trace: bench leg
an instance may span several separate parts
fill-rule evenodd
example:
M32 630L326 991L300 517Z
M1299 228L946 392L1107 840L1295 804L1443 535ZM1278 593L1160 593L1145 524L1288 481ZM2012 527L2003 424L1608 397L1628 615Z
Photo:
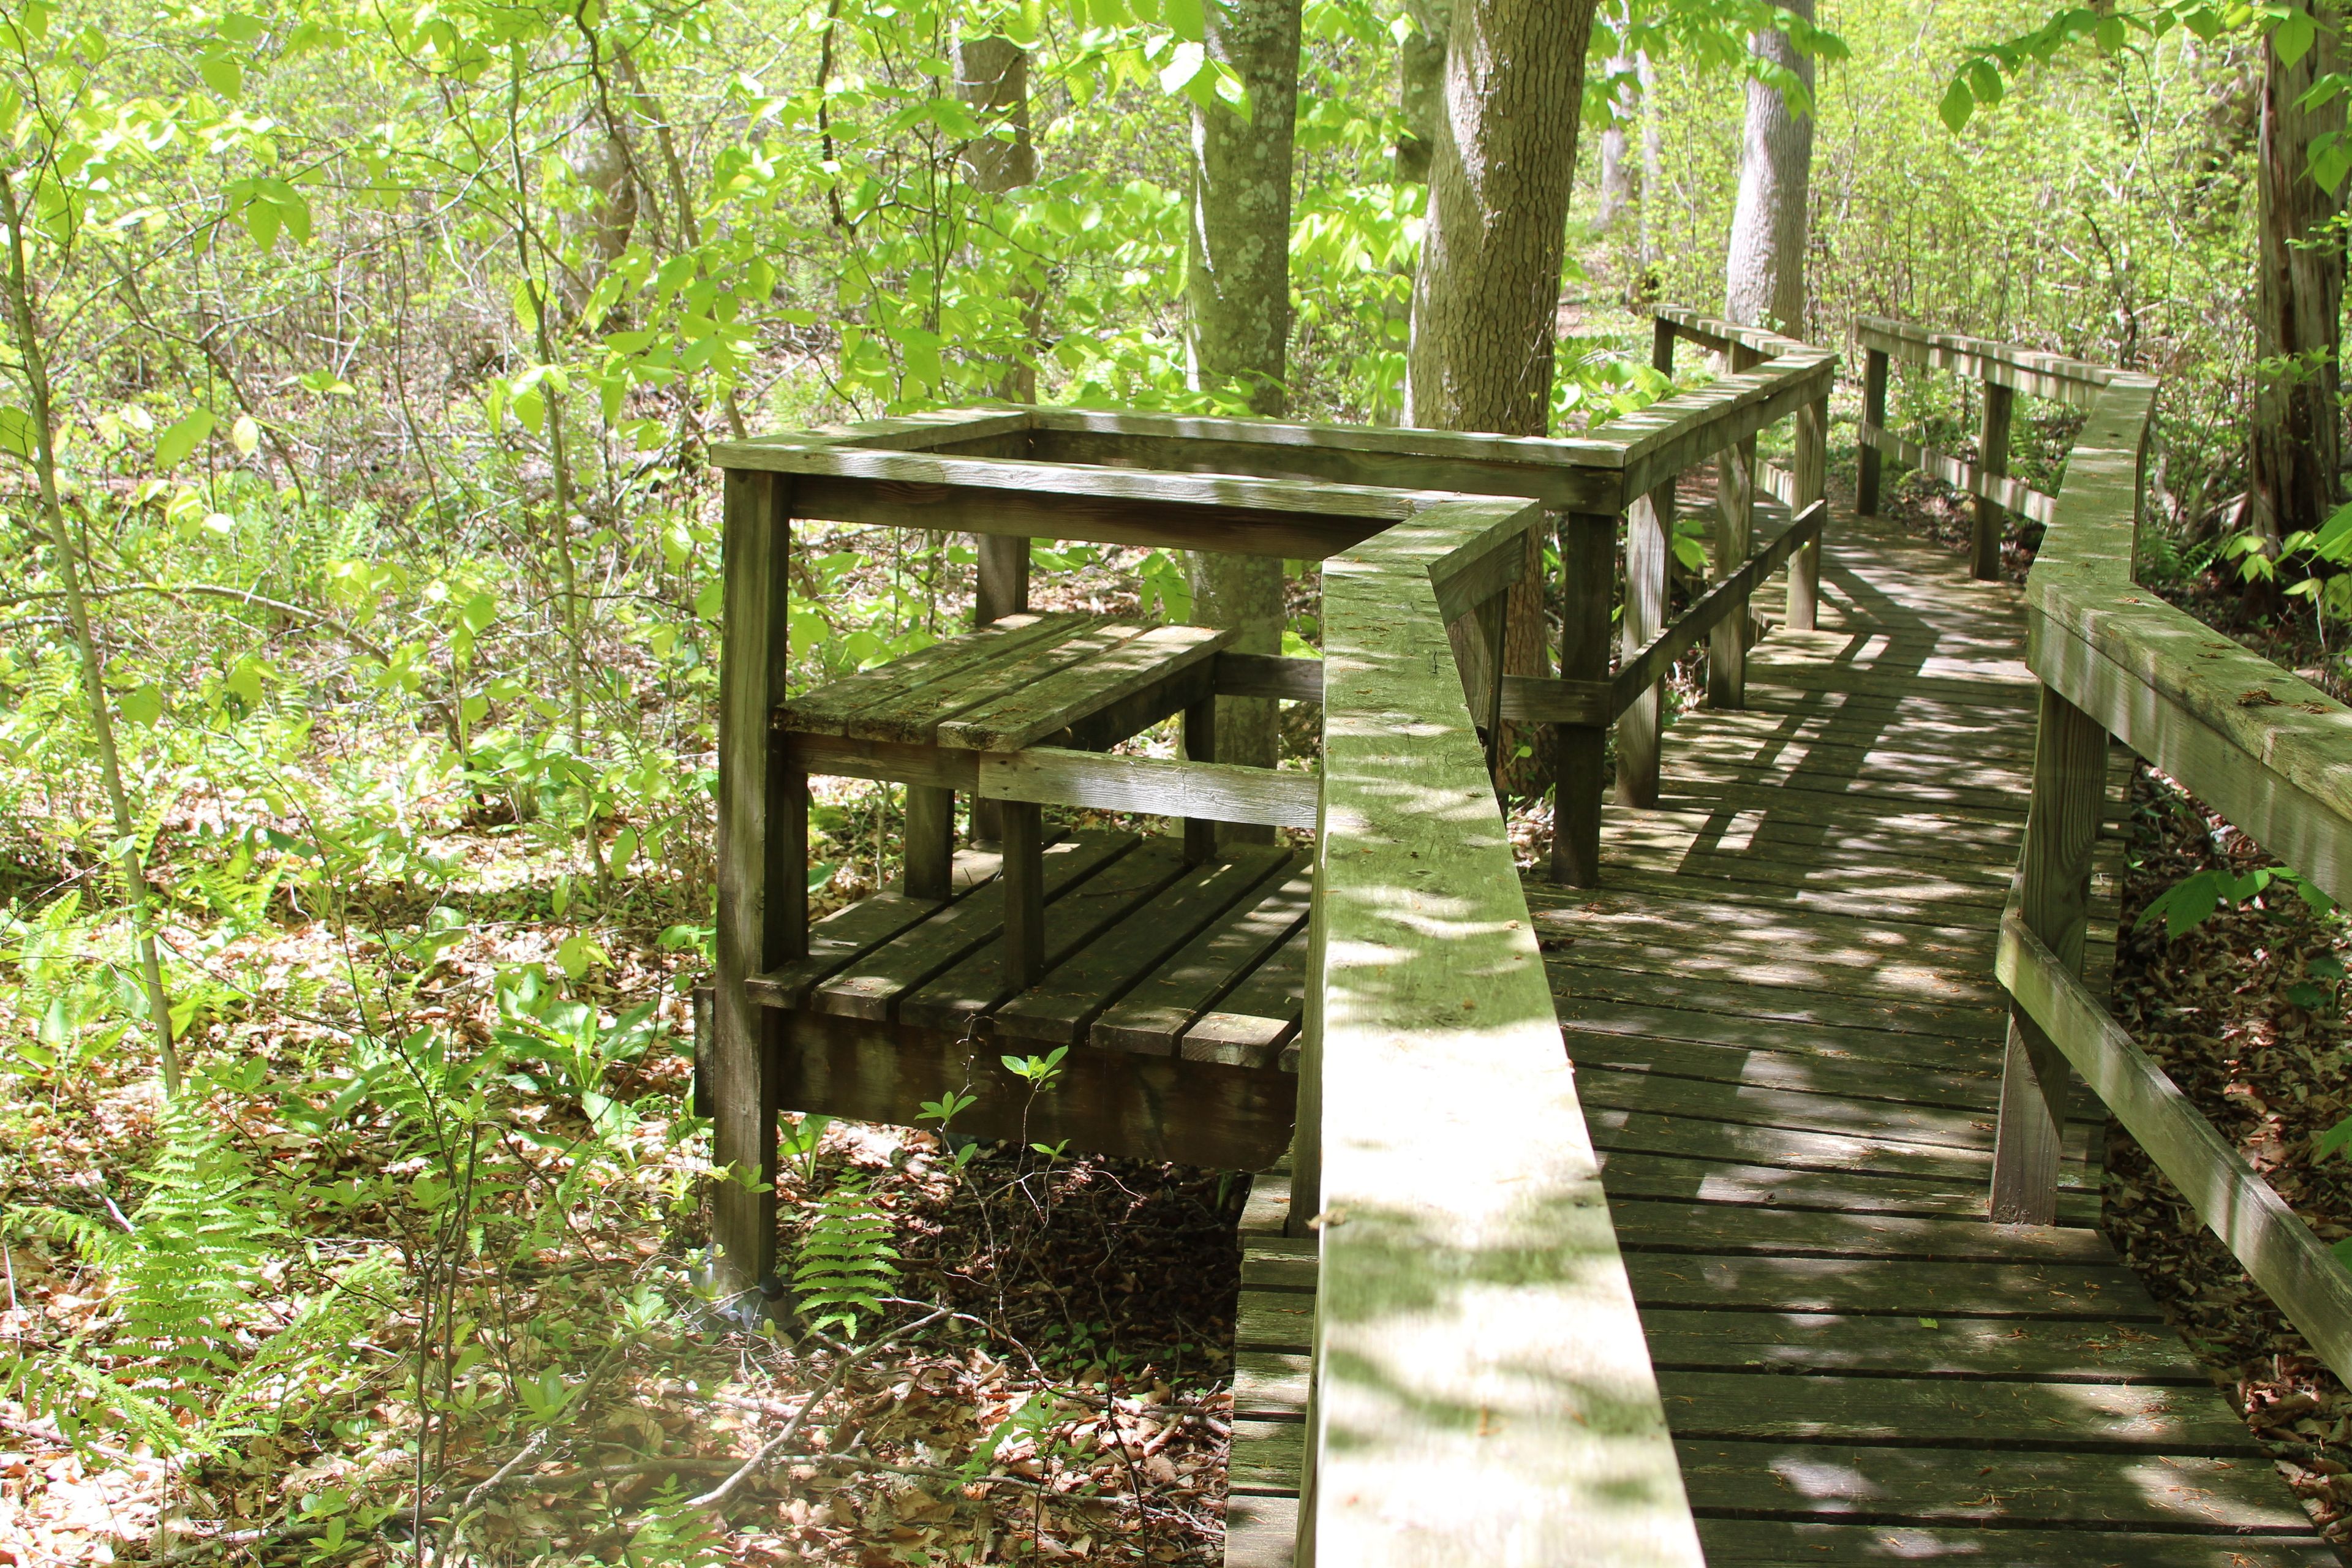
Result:
M954 791L941 787L910 784L906 786L904 860L906 893L908 897L943 901L951 897L954 847Z
M1215 762L1216 705L1213 694L1185 709L1182 717L1182 751L1187 761ZM1213 821L1188 818L1184 822L1184 855L1187 865L1203 865L1217 857L1218 826Z
M999 803L1003 837L1003 923L1006 979L1013 992L1024 991L1042 979L1044 968L1044 906L1041 808L1034 803L1004 801Z

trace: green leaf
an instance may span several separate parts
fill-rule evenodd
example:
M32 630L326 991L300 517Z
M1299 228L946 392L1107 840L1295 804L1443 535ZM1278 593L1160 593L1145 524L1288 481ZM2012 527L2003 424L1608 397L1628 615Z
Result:
M249 457L257 449L260 435L258 424L250 415L240 415L234 424L231 432L231 441L240 454Z
M249 709L259 706L263 699L263 671L259 662L247 658L239 661L230 671L226 680L226 689Z
M200 57L195 64L198 73L208 87L224 99L235 99L242 93L242 68L236 60L224 54L215 52Z
M2313 1142L2313 1158L2315 1163L2333 1153L2340 1152L2352 1144L2352 1117L2337 1122Z
M163 698L159 684L150 681L123 695L118 702L118 710L124 721L143 727L152 726L161 717L163 710Z
M2290 1002L2307 1011L2315 1011L2325 1004L2330 994L2324 986L2308 982L2300 982L2287 986L2284 993Z
M157 441L154 457L157 468L167 472L183 461L211 434L215 419L210 410L199 409L168 428Z
M0 448L24 458L32 459L37 448L37 428L30 414L20 406L0 406Z
M2294 66L2307 53L2315 40L2316 24L2315 17L2307 11L2289 5L2272 12L2276 21L2271 34L2271 41L2282 65Z
M1938 105L1937 111L1939 117L1949 132L1956 134L1962 131L1973 112L1976 100L1969 83L1956 75Z

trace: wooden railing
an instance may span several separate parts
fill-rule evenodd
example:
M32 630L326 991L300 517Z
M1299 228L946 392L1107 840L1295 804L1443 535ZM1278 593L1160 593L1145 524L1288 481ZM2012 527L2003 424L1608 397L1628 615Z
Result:
M1559 1562L1699 1568L1700 1552L1493 780L1492 738L1503 715L1559 726L1559 868L1579 882L1598 879L1601 779L1609 726L1619 728L1621 797L1655 798L1660 680L1675 657L1711 637L1711 690L1739 701L1749 595L1773 570L1790 567L1790 620L1809 626L1822 516L1821 431L1834 356L1681 312L1661 313L1655 352L1668 369L1678 337L1729 355L1730 374L1573 441L1045 409L949 413L728 445L728 582L720 733L719 956L710 1069L717 1158L755 1180L721 1185L713 1228L747 1285L772 1268L774 1200L755 1181L772 1163L771 1041L747 984L807 947L803 891L773 873L797 832L796 789L761 738L784 681L785 560L794 519L969 531L981 535L981 618L1026 607L1027 536L1309 558L1322 563L1324 658L1318 688L1280 670L1266 693L1324 702L1317 874L1292 1189L1297 1226L1319 1237L1319 1286L1298 1563ZM1505 679L1498 672L1504 596L1523 572L1529 532L1557 526L1570 614L1559 677ZM1718 458L1725 477L1713 584L1671 625L1664 618L1675 477ZM1759 548L1752 538L1758 432L1797 418L1796 523ZM1621 669L1609 674L1614 554L1619 517L1628 519L1629 591Z
M2005 510L2047 526L2053 519L2055 499L2010 476L2009 462L2015 394L2021 392L2087 408L2116 373L2078 361L1983 340L1932 332L1905 322L1868 317L1857 319L1854 334L1864 352L1864 410L1857 434L1858 456L1857 514L1873 517L1878 510L1885 458L1920 470L1977 498L1971 552L1973 575L1987 581L1999 579ZM1968 462L1896 436L1885 427L1890 361L1949 372L1981 384L1982 397L1977 462Z
M2093 852L2104 811L2108 740L2112 734L2340 900L2352 895L2352 710L2137 585L2133 573L2142 499L2145 445L2158 385L2153 379L1983 341L1870 321L1863 342L1917 350L1926 363L2088 408L2026 587L2030 664L2042 684L2030 816L2017 879L2001 929L1996 970L2012 1002L1990 1200L1996 1220L2049 1224L2055 1212L2070 1063L2333 1369L2352 1380L2352 1275L2106 1011L2081 979Z

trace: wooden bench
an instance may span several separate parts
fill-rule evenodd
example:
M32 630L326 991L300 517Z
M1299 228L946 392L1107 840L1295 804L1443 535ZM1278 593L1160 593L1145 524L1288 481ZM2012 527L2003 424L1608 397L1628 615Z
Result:
M806 955L748 979L755 1001L787 1014L782 1106L866 1120L905 1121L913 1105L950 1093L973 1099L955 1121L957 1131L1204 1163L1262 1164L1286 1142L1306 981L1306 925L1313 880L1308 857L1286 847L1218 844L1219 822L1313 827L1317 782L1308 774L1224 766L1208 760L1219 691L1319 693L1317 662L1233 655L1233 633L1067 612L1007 615L979 629L778 704L772 735L789 794L804 808L809 774L843 774L900 783L908 789L903 881L810 926ZM1045 822L1045 805L1092 806L1183 818L1181 839L1098 829L1063 833ZM1066 1052L1055 1094L1041 1100L1020 1079L971 1070L984 1048L998 1055ZM1181 761L1102 754L1104 749L1181 713L1187 757ZM768 897L806 900L804 835L794 864L776 869ZM979 808L971 847L956 847L957 795Z

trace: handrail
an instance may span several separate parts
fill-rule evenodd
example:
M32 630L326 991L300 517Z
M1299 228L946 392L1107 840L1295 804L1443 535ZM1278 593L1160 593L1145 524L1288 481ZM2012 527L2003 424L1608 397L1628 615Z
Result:
M2042 687L2026 837L1995 961L2011 1007L1990 1206L1995 1219L2047 1224L2054 1215L2069 1066L2084 1079L2332 1368L2352 1380L2352 1275L2103 1007L2080 979L2093 854L2103 811L2108 737L2119 739L2338 898L2352 895L2352 710L2138 586L2133 578L2147 437L2158 388L2153 378L1900 323L1866 321L1860 335L1874 354L1916 351L1941 367L2001 374L2046 396L2063 385L2081 390L2089 407L2025 588L2029 663Z
M1677 340L1728 354L1733 373L1568 439L1045 407L945 411L717 446L712 459L727 469L790 475L800 516L856 523L900 523L998 537L1034 535L1327 560L1443 494L1516 496L1542 501L1560 536L1567 634L1556 676L1501 676L1505 595L1523 574L1528 552L1517 537L1437 563L1434 584L1467 697L1493 744L1505 719L1552 725L1557 786L1552 875L1585 886L1599 879L1600 795L1611 728L1617 732L1617 799L1637 806L1656 801L1665 666L1707 633L1710 700L1729 707L1743 700L1748 600L1783 562L1789 566L1788 627L1812 628L1819 567L1819 527L1753 548L1757 433L1794 418L1794 473L1778 485L1798 513L1824 493L1826 412L1837 356L1786 338L1668 305L1654 317L1653 365L1670 375ZM1665 618L1677 476L1711 458L1721 465L1712 588L1672 625ZM1615 535L1622 515L1627 542L1624 615L1614 618ZM1622 668L1610 669L1612 620Z
M1876 514L1883 457L1922 470L1977 499L1973 550L1974 575L1989 581L1999 577L2001 512L2006 510L2047 526L2053 521L2055 499L2009 476L2009 450L2014 394L2021 392L2088 408L2119 373L2063 356L1927 329L1881 318L1863 317L1855 321L1855 337L1865 352L1864 405L1857 431L1859 456L1857 513ZM1885 427L1889 362L1942 370L1981 382L1984 389L1978 461L1971 463L1901 437Z
M1321 1254L1298 1562L1576 1561L1635 1568L1700 1568L1702 1558L1655 1383L1472 707L1492 692L1460 678L1448 625L1496 607L1547 501L1288 479L1300 451L1328 455L1328 442L1236 421L1197 433L1223 459L1255 453L1258 475L1191 469L1183 440L1150 417L1083 416L1097 456L1163 457L1160 471L1037 458L1040 437L1063 439L1073 420L1045 411L992 410L722 447L714 455L729 470L729 592L721 721L720 966L712 1067L717 1158L741 1170L761 1168L760 1037L740 994L765 929L793 891L762 884L766 748L744 742L781 668L782 543L795 517L1241 550L1277 547L1324 562L1323 746L1307 1024L1298 1068L1293 1212L1315 1219ZM1427 478L1442 465L1484 464L1529 488L1620 468L1499 461L1490 438L1378 433L1383 473ZM728 1247L761 1233L754 1204L731 1194L713 1221ZM1088 787L1113 792L1121 781L1098 772Z

